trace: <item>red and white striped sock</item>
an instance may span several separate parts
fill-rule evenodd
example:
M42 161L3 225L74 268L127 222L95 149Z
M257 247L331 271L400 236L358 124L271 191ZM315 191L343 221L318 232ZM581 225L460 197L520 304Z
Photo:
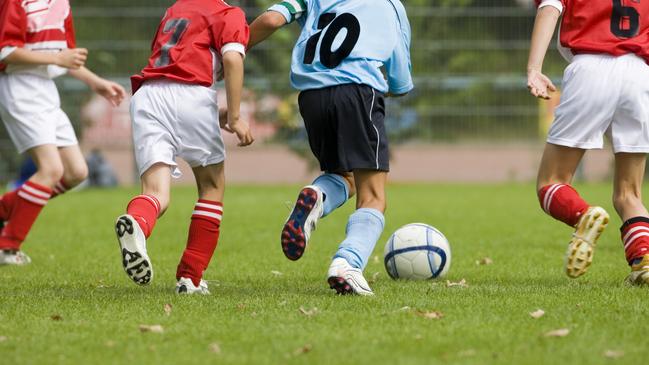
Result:
M624 222L624 223L620 229L623 245L624 245L626 260L630 265L636 258L642 258L645 254L649 254L649 217L634 217Z
M32 226L42 209L47 203L52 193L51 189L33 182L28 181L16 191L16 195L12 210L8 218L8 222L2 231L0 238L0 249L9 249L18 250L28 234Z
M565 184L553 184L545 186L538 191L538 196L541 206L546 213L556 219L574 227L578 222L582 214L586 212L589 206L579 195L577 191L572 186Z
M51 199L63 194L69 190L69 188L66 184L62 178L55 186L53 189L53 195L52 193Z
M10 215L17 197L18 189L6 193L0 197L0 221L8 221Z
M151 195L138 195L131 200L127 206L127 214L131 215L138 223L146 238L150 236L156 223L158 217L160 213L161 209L160 203L157 198Z
M220 232L220 227L223 211L223 203L201 199L196 204L191 219L187 245L177 269L176 279L183 277L191 279L194 285L198 286L205 270L206 270L217 246Z

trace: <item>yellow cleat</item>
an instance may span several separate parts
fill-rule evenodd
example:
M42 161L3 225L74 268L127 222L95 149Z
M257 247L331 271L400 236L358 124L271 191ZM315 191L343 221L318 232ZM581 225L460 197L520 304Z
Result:
M576 228L567 250L565 264L565 273L571 278L576 278L586 273L592 262L593 253L596 243L609 221L609 215L602 207L590 207L577 223Z
M643 285L649 285L649 254L644 255L641 261L631 266L631 272L626 280L629 284L634 285L642 286Z

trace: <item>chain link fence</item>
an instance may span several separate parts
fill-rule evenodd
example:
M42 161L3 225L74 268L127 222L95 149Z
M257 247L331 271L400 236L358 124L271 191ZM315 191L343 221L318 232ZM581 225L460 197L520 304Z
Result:
M393 143L497 143L538 141L539 135L539 103L526 93L525 66L535 11L531 0L433 1L405 1L411 23L413 36L411 51L416 89L408 97L388 101L388 127ZM114 0L109 4L90 0L73 2L78 45L90 49L89 68L128 87L130 75L138 72L148 60L151 39L166 8L172 1L152 0L135 3L124 0ZM292 45L299 30L297 25L291 25L249 53L246 60L246 85L258 98L270 94L291 101L295 94L289 87L288 74ZM79 131L82 127L79 118L79 109L92 95L83 85L67 76L57 80L64 108ZM16 171L19 160L5 130L0 128L0 180L5 180ZM295 109L291 109L292 117L273 115L266 122L280 124L283 131L274 141L304 138ZM269 1L232 1L244 8L250 21L264 10ZM546 71L555 79L560 78L564 63L553 49L548 55Z

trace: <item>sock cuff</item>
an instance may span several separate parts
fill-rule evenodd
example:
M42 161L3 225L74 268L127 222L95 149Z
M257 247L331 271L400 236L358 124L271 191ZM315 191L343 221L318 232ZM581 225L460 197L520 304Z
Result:
M161 210L161 206L159 201L155 196L142 194L135 197L130 201L127 207L127 211L129 209L130 205L138 200L142 200L147 202L152 206L153 206L156 212L156 216L159 216Z
M350 217L350 223L360 220L367 220L369 216L371 219L375 219L379 221L382 228L385 224L385 219L384 215L381 211L371 208L358 208Z
M55 186L53 190L53 193L57 195L59 195L65 193L69 188L65 183L63 179L61 179Z
M348 186L346 181L341 175L329 173L325 173L316 178L313 182L315 186L319 180L323 180L328 181L334 184L339 186L344 190L345 200L349 197L349 186Z
M30 181L28 181L19 188L17 195L22 198L32 203L42 206L46 205L52 194L52 190L49 188Z
M539 201L543 210L548 214L551 214L550 209L551 204L555 194L562 188L567 187L574 191L576 191L570 185L564 184L551 184L543 187L537 192L538 194Z
M640 225L644 225L649 226L649 217L637 216L639 217L635 217L631 218L624 222L620 228L621 233L624 233L627 229L632 228L629 226L635 225L639 226ZM645 223L643 224L637 224L639 223Z
M194 218L207 220L219 224L221 223L223 212L223 204L220 202L212 201L201 199L197 201L194 207L194 211L192 213L192 220Z

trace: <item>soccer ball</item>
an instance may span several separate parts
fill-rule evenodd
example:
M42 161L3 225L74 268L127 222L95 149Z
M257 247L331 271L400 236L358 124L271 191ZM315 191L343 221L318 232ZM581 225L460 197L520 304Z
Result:
M389 276L395 279L426 280L442 277L448 272L451 262L451 252L449 243L444 235L434 227L420 223L413 223L401 227L391 235L385 246L384 255L384 263Z

